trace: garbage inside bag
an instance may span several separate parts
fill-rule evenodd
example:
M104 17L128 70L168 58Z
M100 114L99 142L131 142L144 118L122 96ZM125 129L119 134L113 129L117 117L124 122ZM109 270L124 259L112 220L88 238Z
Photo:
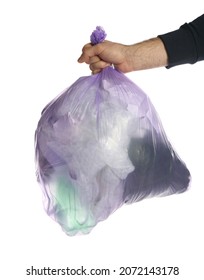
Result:
M125 203L132 203L148 197L170 195L183 192L188 188L190 180L190 174L184 163L175 152L168 140L156 111L147 95L134 83L123 74L111 67L108 67L98 74L80 78L72 85L45 107L38 124L35 135L35 143L37 174L38 180L41 184L45 199L45 207L47 214L60 224L62 228L68 235L83 234L89 233L96 224L106 218Z
M47 213L57 221L68 235L74 235L78 233L87 233L100 221L105 219L114 211L125 203L131 203L154 195L167 195L184 192L189 185L190 175L189 171L173 149L166 136L156 112L147 95L123 74L110 67L98 74L81 78L45 108L43 112L36 131L36 157L38 178L43 188L45 196L45 206Z

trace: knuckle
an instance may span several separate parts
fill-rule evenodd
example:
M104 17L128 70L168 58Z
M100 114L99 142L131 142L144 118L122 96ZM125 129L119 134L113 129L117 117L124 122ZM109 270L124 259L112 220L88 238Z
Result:
M91 46L91 44L89 43L85 45L84 45L82 49L82 52L84 52L88 50Z

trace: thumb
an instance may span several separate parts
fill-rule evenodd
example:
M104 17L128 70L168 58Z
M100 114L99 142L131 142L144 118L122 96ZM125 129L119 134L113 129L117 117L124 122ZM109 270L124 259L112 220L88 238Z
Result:
M78 58L78 62L81 63L85 62L88 63L89 63L89 61L90 57L94 56L94 46L93 46L89 43L85 45L84 46L82 49L82 53L80 57Z

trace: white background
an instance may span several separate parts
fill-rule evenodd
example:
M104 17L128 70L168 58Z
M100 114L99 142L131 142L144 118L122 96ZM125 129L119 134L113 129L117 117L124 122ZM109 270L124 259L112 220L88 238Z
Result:
M0 1L0 81L1 161L0 238L0 279L22 279L137 279L137 276L117 276L117 272L110 277L50 276L26 276L26 269L33 265L36 269L48 266L53 268L76 267L83 265L89 268L106 268L118 270L120 266L179 266L180 276L138 276L138 279L177 279L182 280L203 278L204 240L203 219L204 207L203 158L204 160L203 105L204 86L203 81L204 61L193 65L180 66L169 70L162 68L126 74L148 94L159 114L170 141L180 156L186 163L192 175L191 189L185 193L168 197L150 199L120 208L106 220L98 224L89 235L70 237L66 236L58 224L51 220L44 211L42 203L42 193L35 177L34 152L34 133L43 107L55 96L81 76L90 74L88 66L76 63L83 45L88 42L91 33L97 25L103 26L108 35L107 39L126 44L131 44L176 29L185 22L189 22L203 13L203 1L165 1L161 0L125 1L59 0L11 1Z

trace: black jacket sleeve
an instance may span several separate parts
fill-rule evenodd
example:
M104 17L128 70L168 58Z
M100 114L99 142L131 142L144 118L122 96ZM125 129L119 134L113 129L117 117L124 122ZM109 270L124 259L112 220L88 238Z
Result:
M158 36L163 42L167 52L168 58L168 64L167 68L171 68L171 67L179 65L188 63L192 64L198 61L204 60L204 14L199 17L190 23L186 23L177 30Z

